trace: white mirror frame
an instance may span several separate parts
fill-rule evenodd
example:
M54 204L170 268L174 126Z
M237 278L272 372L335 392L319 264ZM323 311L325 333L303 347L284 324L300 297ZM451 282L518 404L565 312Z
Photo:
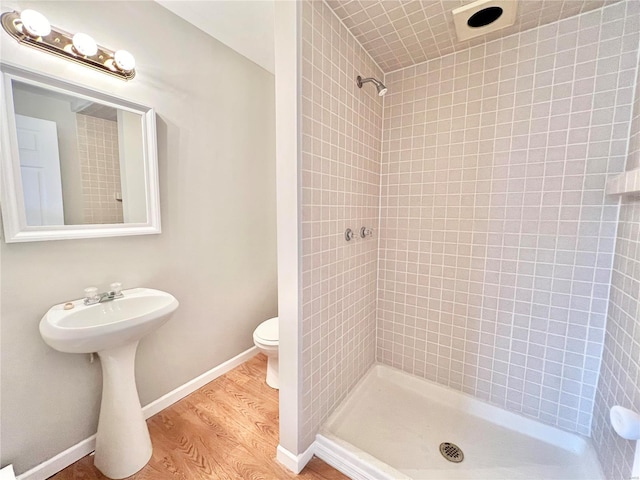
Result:
M52 240L94 238L135 235L156 234L161 233L156 130L155 113L153 109L77 84L23 69L4 63L0 63L1 76L0 81L0 96L4 107L1 113L1 153L0 170L2 191L0 195L4 230L4 238L7 243ZM146 223L67 225L28 226L26 221L14 110L12 83L13 79L18 81L61 93L71 94L79 98L96 101L106 105L140 115L142 119L146 197Z

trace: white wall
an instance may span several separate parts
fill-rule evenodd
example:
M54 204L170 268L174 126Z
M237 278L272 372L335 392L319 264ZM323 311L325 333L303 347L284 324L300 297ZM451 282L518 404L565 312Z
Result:
M83 288L92 284L105 289L111 281L122 281L125 287L146 286L171 291L182 303L171 321L141 342L135 367L143 405L252 346L252 331L261 321L276 314L276 278L274 114L274 76L152 2L59 2L3 2L3 10L33 8L45 14L54 25L71 32L86 31L102 44L130 50L137 59L137 78L127 83L18 44L6 34L0 34L3 60L78 82L154 107L158 116L159 166L163 231L162 235L1 245L1 309L0 342L2 411L0 464L14 463L20 473L96 432L101 378L99 363L90 364L87 356L58 353L45 345L38 334L39 319L51 305L81 296ZM161 24L163 32L171 32L171 42L158 42L157 29Z
M271 73L275 73L274 34L274 18L275 0L211 0L207 1L199 0L192 1L184 0L156 0L158 3L264 68Z
M298 121L299 80L298 73L299 43L299 2L281 1L275 4L275 54L276 80L277 180L278 280L279 294L278 299L279 321L279 413L280 427L278 459L293 471L299 472L299 465L292 465L286 457L296 456L304 451L299 441L299 426L301 387L300 296L300 231L299 210Z
M144 163L138 160L144 157L143 144L143 132L140 126L140 115L118 109L117 118L120 158L120 171L123 215L125 223L143 223L147 221L146 210L145 174Z

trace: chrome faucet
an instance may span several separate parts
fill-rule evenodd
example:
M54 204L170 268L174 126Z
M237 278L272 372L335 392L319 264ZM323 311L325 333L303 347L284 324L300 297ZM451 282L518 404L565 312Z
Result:
M84 305L92 305L105 302L111 301L125 296L122 292L122 287L120 283L112 283L111 286L111 290L106 292L98 293L96 287L90 287L85 289Z
M90 298L84 298L84 305L91 305L111 301L115 299L124 297L123 292L117 293L114 291L110 291L106 292L100 293Z

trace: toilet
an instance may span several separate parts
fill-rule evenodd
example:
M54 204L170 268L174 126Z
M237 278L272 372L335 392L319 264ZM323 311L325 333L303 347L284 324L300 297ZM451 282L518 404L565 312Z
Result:
M257 348L268 357L267 373L266 380L267 385L275 389L279 389L279 369L278 362L279 332L278 317L274 317L263 322L256 328L253 334L254 343Z

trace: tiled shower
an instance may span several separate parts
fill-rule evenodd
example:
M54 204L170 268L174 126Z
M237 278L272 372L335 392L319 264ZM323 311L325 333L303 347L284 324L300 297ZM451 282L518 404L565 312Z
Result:
M353 72L369 72L381 78L382 72L323 1L303 2L302 116L302 305L303 423L302 441L309 444L313 441L318 426L375 360L376 329L377 241L373 238L344 241L344 233L347 228L357 230L363 226L378 230L381 156L382 102L372 91L356 89Z
M540 13L538 23L458 49L422 50L424 57L411 55L417 48L393 49L394 42L367 43L366 29L392 38L393 32L360 8L367 2L343 2L338 12L323 1L305 1L302 7L302 268L303 448L311 443L319 426L374 362L381 362L563 429L593 437L607 478L628 478L633 457L632 444L614 435L608 421L608 409L616 403L640 411L640 200L605 195L607 179L640 165L640 101L638 97L638 58L640 3L625 0L617 2L591 2L592 10L550 22ZM377 97L373 88L356 88L355 75L380 77L390 90L385 97ZM374 228L375 237L344 241L344 229ZM402 13L409 17L417 12L384 12L393 25ZM377 64L353 34L380 60Z
M640 197L626 198L621 203L614 260L604 346L600 376L596 397L592 435L599 452L604 471L612 478L625 478L631 470L633 455L632 444L616 435L609 425L609 410L612 405L622 405L640 412L640 227ZM638 169L640 165L640 71L639 68L633 111L633 118L631 127L627 170Z
M123 218L122 202L117 200L119 195L121 201L121 182L118 141L118 122L101 118L77 113L76 115L78 138L78 150L82 182L82 193L84 208L84 222L90 224L123 223Z
M607 176L624 170L637 57L635 48L619 56L625 33L625 22L613 20L624 13L625 4L617 4L607 16L599 9L386 75L390 93L385 102L381 203L378 333L378 360L477 396L504 407L572 431L588 434L601 354L619 201L603 194ZM637 39L637 30L629 20L626 43Z

